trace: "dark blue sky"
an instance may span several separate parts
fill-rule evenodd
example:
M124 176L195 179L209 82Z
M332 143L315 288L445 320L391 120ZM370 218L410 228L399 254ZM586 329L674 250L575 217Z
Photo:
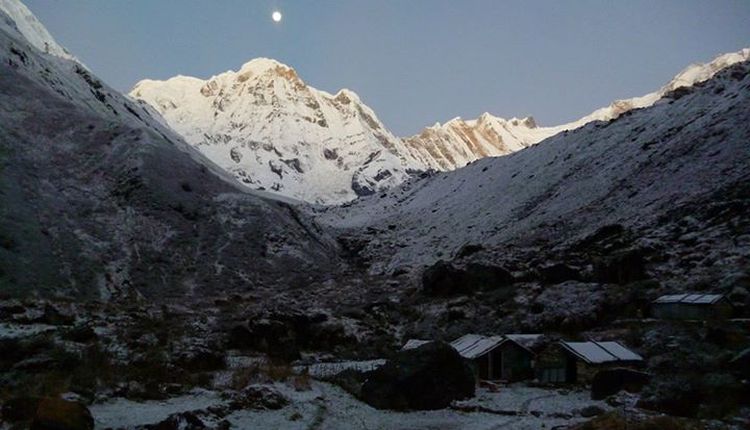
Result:
M718 54L750 47L750 0L629 0L625 1L497 0L96 0L24 0L57 39L111 85L125 92L143 78L163 79L179 74L206 77L238 67L249 59L260 56L274 58L295 68L306 83L332 93L343 87L354 89L396 135L409 135L437 121L444 122L456 116L473 118L485 111L504 117L533 115L540 124L553 125L578 118L618 98L630 97L654 91L691 62L708 61ZM276 7L285 14L281 25L273 24L269 15Z

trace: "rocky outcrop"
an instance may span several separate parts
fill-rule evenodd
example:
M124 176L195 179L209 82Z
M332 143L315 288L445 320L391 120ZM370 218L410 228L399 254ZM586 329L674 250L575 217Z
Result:
M298 311L280 311L261 314L251 318L247 322L233 325L229 330L228 337L228 346L232 348L247 349L264 352L273 358L290 361L300 357L300 352L305 350L324 351L334 351L340 348L351 349L357 342L356 338L347 332L342 324L335 320L331 320L327 314L313 311L308 312Z
M645 253L642 249L632 249L620 252L614 255L603 258L598 261L595 268L597 282L608 283L625 284L645 279L647 279Z
M476 291L493 290L509 286L514 280L512 274L502 267L478 263L471 263L462 268L453 263L441 260L424 270L422 277L422 291L429 296L448 296L464 294L469 294Z
M406 410L422 410L441 409L449 406L452 401L472 397L475 390L474 372L466 361L448 343L432 342L415 349L400 352L381 367L366 374L360 395L362 400L374 407L381 409Z

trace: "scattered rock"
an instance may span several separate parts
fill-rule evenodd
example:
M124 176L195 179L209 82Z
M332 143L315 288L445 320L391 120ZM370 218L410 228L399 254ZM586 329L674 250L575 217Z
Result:
M383 366L365 374L366 379L361 389L361 399L373 407L380 409L405 410L431 410L445 408L453 401L473 397L475 390L475 377L471 366L449 344L441 342L432 342L414 349L400 352Z
M250 318L246 324L235 325L229 330L228 343L230 348L249 349L263 352L275 359L291 361L299 358L302 350L325 350L332 351L348 346L353 346L358 344L356 337L347 332L343 324L336 320L330 320L324 312L312 311L279 311Z
M600 407L595 405L593 405L582 408L579 413L582 417L588 418L600 415L604 413L605 411L604 409Z
M64 339L79 343L86 343L91 342L97 339L97 334L91 326L85 325L79 325L67 330L63 332L62 336Z
M580 281L582 278L579 270L562 263L558 263L539 268L538 271L543 282L550 284L557 284L568 281Z
M156 424L143 426L140 428L143 430L203 430L209 428L198 416L195 412L187 411L188 412L174 413L164 420Z
M617 411L613 411L598 416L589 421L570 427L569 430L697 430L706 428L701 423L672 417L660 416L655 417L631 416L626 416L622 413Z
M245 388L235 397L230 405L231 409L277 410L282 409L290 403L290 400L275 387L266 385L254 384Z
M173 359L175 365L183 369L193 372L201 372L217 370L221 369L225 367L224 354L219 348L212 348L204 346L194 346L187 350L178 352Z

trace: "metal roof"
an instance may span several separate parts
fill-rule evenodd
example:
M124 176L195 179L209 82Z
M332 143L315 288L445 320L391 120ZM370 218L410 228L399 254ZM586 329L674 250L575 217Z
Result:
M618 359L626 361L642 361L643 357L620 344L617 342L609 341L607 342L596 342L597 344L611 354L617 357Z
M432 342L429 340L415 339L411 339L406 342L406 344L402 347L402 351L413 349L417 348L423 345Z
M504 341L511 341L530 352L534 353L533 352L532 347L533 349L543 336L542 334L507 334L503 336L505 338Z
M583 360L591 364L596 364L619 361L643 361L641 356L621 345L620 343L611 341L607 342L597 342L593 341L583 342L572 342L560 341L561 345L569 351Z
M724 296L720 294L706 294L685 293L681 294L664 295L656 299L653 303L668 304L678 303L687 304L714 304L721 300Z
M503 340L503 336L485 336L474 334L467 334L451 342L451 346L462 356L469 359L473 359L483 355L498 346Z

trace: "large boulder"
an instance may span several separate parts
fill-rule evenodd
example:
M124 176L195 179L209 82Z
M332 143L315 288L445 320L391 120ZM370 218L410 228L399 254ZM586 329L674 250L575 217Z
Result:
M34 397L16 397L8 399L4 402L1 409L2 415L2 421L7 422L29 421L33 419L40 402L42 398Z
M92 430L94 427L94 420L89 410L82 403L56 398L44 398L39 403L30 428L32 430Z
M643 387L650 381L650 374L625 368L615 368L613 369L607 369L597 372L592 381L591 388L591 396L593 400L600 400L624 390L630 392L640 392Z
M432 410L448 407L452 401L472 397L475 392L475 378L472 366L455 351L449 344L441 342L431 342L415 349L399 352L395 357L379 368L367 373L360 395L363 401L378 409L405 410Z
M476 263L468 264L464 269L449 262L441 260L424 270L422 277L422 290L426 295L442 297L454 295L467 294L480 290L491 290L507 286L513 283L514 279L511 273L502 267Z

